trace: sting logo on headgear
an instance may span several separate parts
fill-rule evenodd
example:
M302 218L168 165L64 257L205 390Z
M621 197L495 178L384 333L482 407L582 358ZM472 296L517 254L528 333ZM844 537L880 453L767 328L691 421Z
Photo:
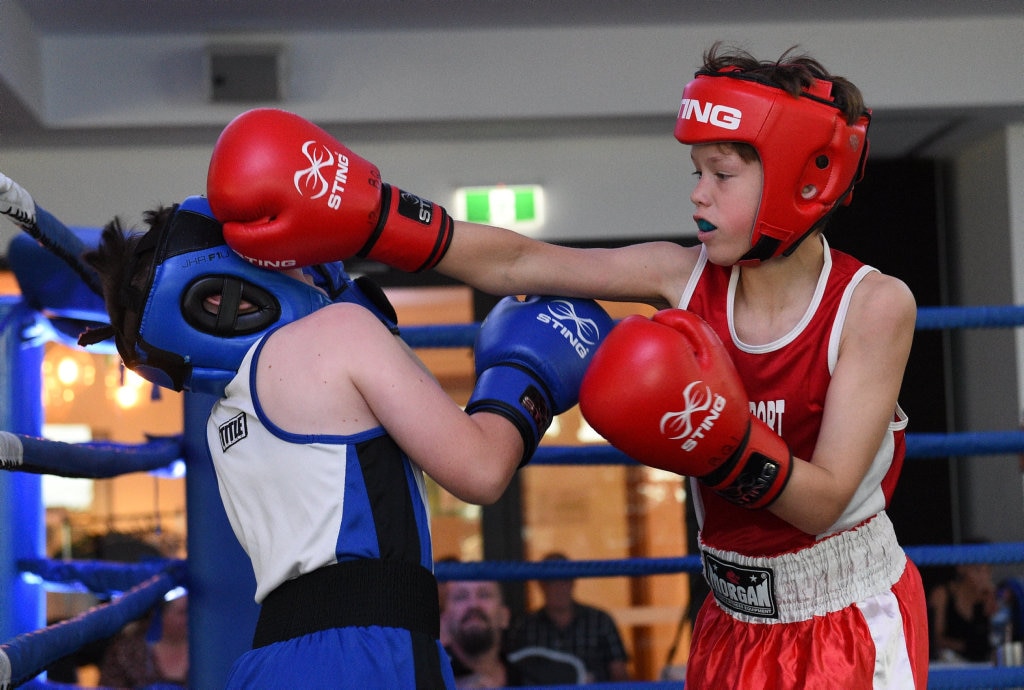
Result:
M683 390L683 397L685 406L683 410L670 412L663 415L659 424L660 432L672 440L683 440L681 448L686 451L691 451L696 448L706 432L713 428L727 402L723 396L712 393L711 388L701 381L694 381ZM696 415L704 416L695 423Z
M735 108L709 103L702 104L697 100L683 97L677 119L692 119L702 123L709 124L727 130L735 130L739 128L742 118L742 112Z
M170 389L222 394L225 385L234 377L241 362L252 345L277 326L293 321L331 303L324 293L295 278L251 265L224 245L221 225L212 215L205 197L190 197L180 204L164 228L155 228L142 237L129 263L120 293L127 307L139 316L138 334L134 349L115 336L119 353L127 366L151 382ZM142 269L147 271L143 289L133 286L132 280Z
M849 203L854 185L862 178L868 150L867 133L871 111L864 111L855 123L848 125L843 113L832 99L832 82L818 80L796 98L782 89L728 68L718 72L699 72L684 90L675 128L675 137L682 143L691 145L728 142L749 144L758 152L763 170L763 186L760 205L752 231L750 250L739 262L754 262L791 253L814 228L840 205Z
M579 316L572 302L562 299L555 299L547 305L547 313L539 313L536 317L537 321L551 326L560 332L581 358L585 358L594 344L600 341L601 335L600 329L596 321L591 318ZM573 326L572 331L566 326L566 322Z

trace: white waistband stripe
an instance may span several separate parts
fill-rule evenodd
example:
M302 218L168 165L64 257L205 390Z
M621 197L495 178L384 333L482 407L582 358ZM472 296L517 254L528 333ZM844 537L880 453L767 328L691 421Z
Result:
M833 535L802 551L774 557L753 557L709 547L701 541L705 575L720 605L731 615L743 621L760 623L795 622L840 610L892 587L902 575L906 566L906 556L899 544L888 516L883 511L859 527ZM734 582L745 579L753 584L748 587L737 587Z

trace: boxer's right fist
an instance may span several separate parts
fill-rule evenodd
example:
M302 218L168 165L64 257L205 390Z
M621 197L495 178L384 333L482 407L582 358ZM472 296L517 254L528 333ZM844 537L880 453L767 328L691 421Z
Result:
M207 194L213 214L223 223L226 243L253 264L276 269L300 267L364 256L409 272L432 268L443 257L452 237L453 222L442 207L383 183L377 167L346 148L318 126L297 115L282 110L263 108L244 112L229 123L214 146L208 173Z
M490 412L504 416L516 426L524 440L523 464L529 460L555 415L565 411L577 404L580 383L600 343L612 327L613 321L600 305L591 300L550 297L530 297L523 301L506 296L488 315L480 327L474 347L477 382L466 409L467 413Z
M612 330L595 356L580 389L580 408L586 421L615 447L646 465L695 477L732 503L751 508L767 507L784 489L792 470L792 457L786 442L750 412L748 397L727 351L711 327L696 315L680 309L669 309L658 312L650 319L640 316L627 317Z

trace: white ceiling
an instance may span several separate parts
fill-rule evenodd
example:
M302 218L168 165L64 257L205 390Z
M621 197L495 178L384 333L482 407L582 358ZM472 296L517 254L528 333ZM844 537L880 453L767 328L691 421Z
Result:
M1024 17L1024 0L418 0L0 0L20 7L36 31L36 42L96 36L112 43L135 41L141 36L175 34L184 39L228 33L264 36L303 31L405 31L479 28L652 26L674 24L723 26L736 23L867 20L876 21L970 17ZM127 136L140 140L187 140L190 132L206 139L215 128L208 118L182 114L169 123L144 120L80 125L53 124L39 114L40 107L21 97L25 89L14 88L0 59L0 142L11 144L41 142L118 141ZM940 108L878 109L872 127L872 150L875 157L914 155L953 132L963 136L1022 119L1021 100L982 109ZM474 126L494 127L494 123L477 124L469 120L447 124L456 132L471 131ZM539 116L533 126L558 127L560 123ZM174 74L163 73L160 77L173 82ZM126 98L125 94L109 93L111 99ZM660 119L645 126L664 127ZM1024 38L1019 52L1024 56Z
M118 33L133 34L158 31L192 32L218 30L281 31L340 29L347 30L416 28L627 24L631 23L765 21L820 19L942 17L1014 14L1023 12L1020 0L762 0L18 0L43 32L64 33Z

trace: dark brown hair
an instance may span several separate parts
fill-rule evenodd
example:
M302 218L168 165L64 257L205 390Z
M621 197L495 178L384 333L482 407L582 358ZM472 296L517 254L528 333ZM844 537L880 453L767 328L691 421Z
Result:
M848 124L854 124L864 112L864 101L860 89L845 78L830 74L819 61L805 53L798 52L798 46L789 47L776 61L759 60L746 51L738 48L725 48L721 42L715 42L703 55L703 67L699 73L720 71L727 68L736 68L746 76L782 89L794 96L799 96L817 80L832 82L832 100L844 115Z
M150 267L149 262L132 260L144 233L124 229L120 218L116 217L104 226L98 246L82 255L83 260L96 271L100 279L106 309L119 347L127 347L129 352L134 350L138 337L140 314L137 306L131 304L131 300L125 288L129 286L142 290ZM143 217L149 232L158 231L168 223L176 207L162 207L144 212ZM134 275L128 276L130 270Z

